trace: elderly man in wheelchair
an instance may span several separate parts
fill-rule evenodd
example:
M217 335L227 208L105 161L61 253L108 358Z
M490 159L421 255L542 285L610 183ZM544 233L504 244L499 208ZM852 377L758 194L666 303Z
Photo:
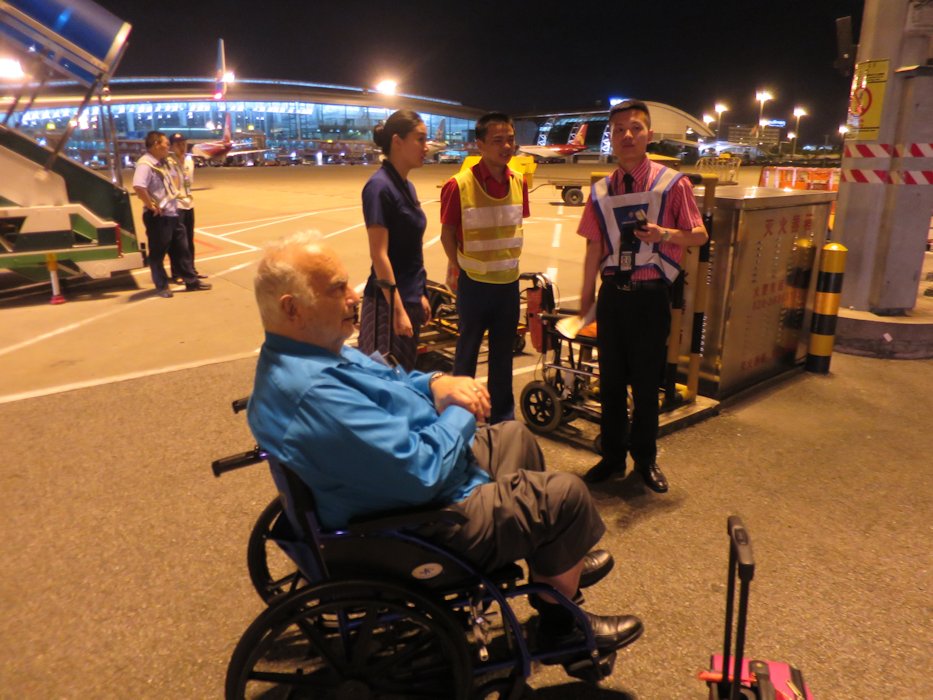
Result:
M606 530L586 487L576 475L544 471L543 457L534 439L521 423L482 424L490 409L488 391L472 378L402 371L344 344L354 331L359 300L338 257L314 233L295 234L269 246L258 266L254 289L266 334L248 407L249 426L272 468L286 515L306 547L289 552L310 585L274 600L241 639L228 672L228 697L242 697L251 684L304 688L313 697L484 697L507 686L513 696L535 662L562 664L570 675L595 681L611 672L616 650L638 639L644 628L633 615L599 615L581 610L581 588L596 583L613 567L610 553L592 549ZM509 601L525 596L537 613L528 629L520 625ZM496 609L503 619L498 643L488 632ZM283 667L284 648L300 643L305 649ZM517 560L527 562L529 580L522 584ZM507 672L509 686L492 679L498 672Z

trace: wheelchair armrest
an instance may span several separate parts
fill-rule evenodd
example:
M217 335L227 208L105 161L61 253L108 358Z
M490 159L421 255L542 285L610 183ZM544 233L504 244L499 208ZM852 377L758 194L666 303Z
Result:
M212 462L212 471L217 478L224 473L265 461L267 457L266 453L257 447L249 451L221 458Z
M241 412L247 408L250 396L246 396L235 400L232 403L232 409L235 414Z
M349 528L354 532L363 534L391 530L409 529L415 527L432 523L442 522L454 525L464 524L467 520L466 516L458 512L447 510L437 504L429 504L414 509L396 510L364 516L351 519Z

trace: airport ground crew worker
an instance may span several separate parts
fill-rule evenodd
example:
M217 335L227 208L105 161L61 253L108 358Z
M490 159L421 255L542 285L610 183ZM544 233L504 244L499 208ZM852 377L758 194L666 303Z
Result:
M422 167L427 150L427 128L420 116L411 110L399 110L374 129L373 139L384 155L383 166L371 176L362 190L363 213L367 232L372 267L364 292L358 345L361 351L370 354L377 350L384 355L390 353L403 368L409 371L414 370L421 327L430 319L431 312L426 293L426 273L423 260L423 238L427 220L408 175L412 169ZM394 316L389 326L389 290L381 290L376 285L376 280L387 281L395 285L393 310Z
M507 166L515 150L514 128L510 117L499 112L483 115L476 123L475 132L481 159L473 168L461 171L444 185L441 195L441 240L448 258L447 285L456 291L459 331L453 370L456 375L475 376L478 356L484 334L488 332L488 386L492 403L490 423L514 419L514 400L512 388L512 356L519 315L519 258L522 247L522 219L529 216L528 193L522 174L512 172Z
M172 169L177 192L176 202L180 224L184 227L187 245L192 265L199 279L205 279L207 275L200 274L197 270L195 261L196 257L194 243L194 215L193 192L194 164L193 157L187 151L187 137L181 133L175 133L169 138L170 152L167 159ZM182 277L180 270L170 252L171 272L172 279L176 281Z
M184 230L179 223L176 198L178 194L166 160L170 149L168 137L160 131L149 131L145 140L147 152L138 159L133 179L133 187L144 208L143 217L148 243L148 261L153 282L160 297L169 298L173 296L163 262L167 251L173 250L181 267L179 271L188 291L209 290L211 285L200 280L191 263Z
M619 162L615 172L594 184L577 231L587 239L580 313L585 315L594 303L597 276L602 278L596 309L600 381L602 459L583 477L590 484L625 474L627 452L631 454L635 470L650 489L660 493L668 491L668 481L656 462L659 419L658 392L666 357L666 346L670 328L670 286L680 274L680 264L685 247L703 245L708 237L688 179L676 171L651 161L645 153L653 135L648 107L642 101L626 100L612 107L609 117L613 153ZM626 385L632 384L633 416L629 427Z

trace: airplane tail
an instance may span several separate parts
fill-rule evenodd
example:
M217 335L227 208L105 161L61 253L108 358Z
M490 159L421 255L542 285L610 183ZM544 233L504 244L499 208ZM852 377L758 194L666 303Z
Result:
M585 124L581 125L575 137L571 142L573 145L577 145L582 146L585 144L585 139L588 127L588 123L583 123Z
M223 134L223 144L228 145L232 143L232 141L231 115L228 111L225 118L225 122Z
M227 85L224 79L226 72L224 42L222 38L218 40L217 69L216 67L214 99L219 101L225 97Z
M445 135L446 119L442 118L439 122L434 136L434 141L444 141Z

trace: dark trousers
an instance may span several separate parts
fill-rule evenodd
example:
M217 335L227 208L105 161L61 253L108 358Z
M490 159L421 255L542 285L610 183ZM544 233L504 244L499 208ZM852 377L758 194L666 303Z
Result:
M148 259L152 279L156 289L162 290L168 287L169 279L164 267L164 259L167 252L174 256L180 266L174 272L183 278L186 284L197 283L197 275L194 270L188 253L186 236L177 216L154 215L147 210L142 214L149 246Z
M521 422L506 421L493 426L482 426L477 431L473 446L473 452L480 466L492 476L493 482L475 488L467 498L448 507L465 515L468 522L455 526L430 526L421 532L458 551L483 570L489 571L514 561L525 559L532 571L545 576L553 576L569 571L600 539L606 530L587 487L579 477L568 472L544 472L544 458L533 436Z
M194 236L194 209L184 209L178 208L179 224L184 227L186 240L192 268L196 273L195 259ZM182 277L181 271L182 266L178 264L176 255L169 249L169 255L172 278Z
M612 281L602 284L597 303L597 344L599 357L602 453L607 460L622 464L628 450L636 465L649 465L656 460L659 419L658 393L666 359L666 348L670 327L670 308L668 291L664 288L622 292ZM630 429L627 409L627 384L632 386L633 411ZM625 438L628 429L628 444Z
M477 361L484 334L488 332L488 387L491 397L491 414L488 422L495 423L514 418L514 407L512 366L513 352L519 316L519 292L518 281L505 284L494 284L473 281L465 272L461 271L458 282L457 309L459 320L459 335L456 347L453 371L455 375L475 376Z

